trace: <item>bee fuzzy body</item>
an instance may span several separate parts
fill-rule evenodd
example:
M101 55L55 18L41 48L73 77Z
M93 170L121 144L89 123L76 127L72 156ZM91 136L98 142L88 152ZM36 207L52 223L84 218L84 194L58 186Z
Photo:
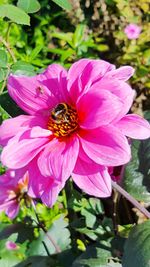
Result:
M51 117L54 122L58 124L65 122L68 122L69 120L69 107L68 105L64 103L61 103L59 104L53 109L51 113Z

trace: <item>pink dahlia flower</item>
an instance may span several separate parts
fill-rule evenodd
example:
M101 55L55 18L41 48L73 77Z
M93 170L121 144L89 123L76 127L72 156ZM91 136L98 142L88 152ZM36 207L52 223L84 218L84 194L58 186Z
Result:
M55 202L60 191L64 185L61 181L61 183L55 179L51 177L43 177L37 167L36 161L34 160L28 165L28 169L24 168L17 170L8 170L4 175L0 176L0 211L5 211L8 216L12 219L16 217L19 211L20 206L20 202L23 198L26 202L30 202L31 198L41 198L42 202L46 205L51 207Z
M7 250L17 250L18 248L17 244L16 243L11 241L7 241L5 244Z
M141 32L141 27L137 26L139 25L134 24L130 24L126 26L124 30L125 34L126 34L128 39L137 39L139 36Z
M4 174L5 175L0 176L0 211L5 211L5 212L10 219L12 219L16 217L19 211L20 205L20 201L25 194L27 193L28 185L28 176L27 174L23 176L22 175L22 171L18 170L16 172L12 170L8 171ZM22 176L22 179L20 179L20 176Z
M132 104L134 96L134 92L126 82L133 74L133 68L126 66L116 69L114 65L102 60L97 60L81 59L72 65L68 72L64 68L59 65L55 64L50 65L43 73L33 77L10 75L8 82L8 89L9 93L14 100L28 115L22 115L15 118L6 120L0 128L0 141L4 148L1 155L2 163L9 168L18 169L28 165L36 158L38 167L42 175L46 177L55 177L55 180L63 184L71 174L75 183L88 194L100 197L108 197L111 193L111 179L108 171L107 166L118 166L127 163L131 157L131 152L127 137L143 139L150 137L150 127L147 121L137 115L126 115Z

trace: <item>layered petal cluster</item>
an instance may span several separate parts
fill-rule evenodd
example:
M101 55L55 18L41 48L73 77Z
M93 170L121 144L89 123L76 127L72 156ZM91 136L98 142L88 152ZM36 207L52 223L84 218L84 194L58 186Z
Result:
M87 193L99 197L108 197L111 193L111 178L107 167L114 166L119 166L127 163L131 157L131 152L127 137L142 139L150 137L150 127L147 121L137 115L126 115L130 109L134 98L134 92L126 81L132 76L134 72L133 68L126 66L116 69L114 65L102 60L97 60L81 59L72 65L68 72L64 68L59 65L55 64L50 65L43 73L33 77L20 76L10 75L8 82L8 90L10 95L14 100L28 115L23 115L4 121L0 128L0 143L4 147L1 156L2 163L12 169L19 169L28 166L32 174L32 188L36 188L43 176L49 185L48 189L56 184L56 188L55 197L64 185L66 181L71 175L75 183L83 190ZM30 168L31 164L36 159L36 168L40 174L37 175L33 168ZM43 194L47 190L44 183ZM50 196L54 199L54 195Z
M62 189L64 185L55 179L51 177L43 177L40 172L34 159L27 167L15 170L7 170L6 173L0 176L0 211L5 211L6 215L11 219L14 219L17 215L19 211L20 207L20 203L23 198L26 202L30 202L32 198L40 198L46 206L53 206L61 189Z
M22 196L27 192L28 186L28 177L27 173L23 175L23 174L22 170L12 171L14 170L8 170L4 175L0 176L0 211L5 211L6 215L11 219L15 218L17 215L19 211L20 205L21 196ZM19 177L21 176L22 178Z

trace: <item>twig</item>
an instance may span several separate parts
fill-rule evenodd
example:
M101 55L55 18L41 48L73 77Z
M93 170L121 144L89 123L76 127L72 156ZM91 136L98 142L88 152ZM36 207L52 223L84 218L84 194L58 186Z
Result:
M6 42L10 41L9 40L9 37L11 26L13 22L11 20L9 23L8 21L8 26L6 34Z
M139 211L140 209L140 212L144 214L146 217L150 219L150 214L147 209L146 209L135 199L127 192L115 182L113 181L112 180L112 185L114 189L115 189L129 201L134 205L132 206L135 206Z
M38 223L38 225L43 231L46 235L47 237L53 245L54 246L57 253L60 253L61 251L60 247L57 245L53 239L49 234L42 223L40 221L38 214L37 214L35 205L32 199L32 206L34 210Z
M17 61L13 52L11 48L9 43L5 41L5 40L1 35L0 37L0 41L6 48L8 52L12 58L12 59L14 63L17 62Z

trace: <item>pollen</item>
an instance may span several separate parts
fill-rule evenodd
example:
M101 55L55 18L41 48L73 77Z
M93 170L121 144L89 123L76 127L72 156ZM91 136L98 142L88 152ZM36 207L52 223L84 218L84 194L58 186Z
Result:
M60 103L51 111L51 115L48 124L48 129L51 130L56 137L64 137L68 136L72 133L76 131L78 127L78 117L77 113L75 109L69 105L65 103Z

